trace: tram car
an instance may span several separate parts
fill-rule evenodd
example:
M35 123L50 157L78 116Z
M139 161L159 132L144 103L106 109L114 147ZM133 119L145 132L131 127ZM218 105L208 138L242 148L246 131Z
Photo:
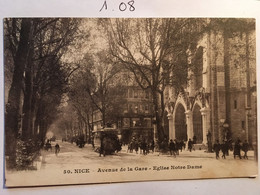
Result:
M119 131L118 129L110 128L103 128L92 132L94 133L93 137L95 151L99 153L100 154L106 155L110 155L114 153L119 152L121 149L121 144L119 138Z

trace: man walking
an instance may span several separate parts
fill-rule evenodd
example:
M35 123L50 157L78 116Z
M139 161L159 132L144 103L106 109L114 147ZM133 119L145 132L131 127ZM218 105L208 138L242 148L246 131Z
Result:
M60 150L60 147L58 143L56 143L55 148L55 152L56 156L57 156Z
M191 139L189 139L188 144L188 149L191 153L193 146L193 141L192 143Z
M214 150L216 154L216 159L219 159L219 153L221 146L218 140L216 140L216 142L213 147Z
M239 156L240 160L241 158L241 147L240 142L241 142L239 138L238 138L236 142L235 141L234 152L234 160L236 156Z
M175 158L176 157L175 150L175 145L172 139L171 138L169 145L170 154L172 157L172 154Z
M222 157L224 159L226 159L226 155L228 150L228 145L227 141L225 141L223 140L221 145Z
M242 146L242 151L243 149L244 154L243 158L246 159L248 159L247 153L249 149L249 145L246 139Z

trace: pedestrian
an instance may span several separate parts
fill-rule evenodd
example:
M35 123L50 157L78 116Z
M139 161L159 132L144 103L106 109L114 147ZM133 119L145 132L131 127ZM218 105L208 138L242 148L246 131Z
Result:
M234 156L234 160L236 156L239 156L240 160L241 158L241 147L240 143L242 142L240 140L239 137L235 143L234 148L234 154L233 152Z
M130 141L129 145L128 143L128 147L127 152L130 151L128 152L133 153L133 141Z
M134 140L134 147L136 154L138 154L139 144L137 140Z
M56 143L55 147L55 151L56 157L60 151L60 147L58 143Z
M188 149L191 153L193 146L193 141L192 143L191 139L189 139L188 144Z
M221 146L218 140L216 140L216 142L213 146L213 148L216 154L216 159L219 159L219 152L221 148Z
M181 140L180 145L180 149L182 153L182 150L185 150L185 144L184 140Z
M176 157L175 150L175 148L176 150L175 145L172 139L171 138L169 145L170 154L172 157L172 154L175 158Z
M158 139L159 152L158 157L162 152L162 154L168 152L168 142L167 138L163 138L165 139L161 142L160 143Z
M245 140L242 146L242 151L243 149L244 154L243 158L246 159L248 159L247 153L249 149L249 145L247 141L248 140Z
M154 153L155 143L153 139L151 142L150 150L151 148L152 153Z
M226 159L226 155L228 150L228 145L227 141L225 141L223 140L221 145L222 157L224 159Z
M176 138L174 141L175 147L175 151L176 155L179 155L179 150L181 146L180 144L180 140L179 142Z
M146 153L147 151L147 144L144 138L141 142L141 147L140 148L143 152L142 151L143 155L144 155L148 154Z
M212 140L212 135L210 131L208 131L207 137L208 151L210 154L212 151L212 143L211 138Z
M45 148L48 152L50 148L51 152L52 151L52 147L50 142L48 142L45 144Z
M146 142L146 154L149 154L150 146L149 142L147 140Z

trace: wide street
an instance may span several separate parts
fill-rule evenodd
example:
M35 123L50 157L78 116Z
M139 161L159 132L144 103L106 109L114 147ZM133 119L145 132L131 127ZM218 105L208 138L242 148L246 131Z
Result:
M238 162L244 164L251 163L254 159L253 155L253 151L248 151L249 160L239 160L237 156L235 161L232 154L232 152L224 159L221 158L217 160L215 158L215 153L208 153L203 150L196 150L191 152L184 150L175 158L169 154L159 154L159 152L150 153L147 155L140 154L140 151L136 154L135 150L133 153L127 152L127 146L123 146L121 151L113 155L108 155L104 157L103 156L99 157L99 154L93 150L91 145L86 144L82 149L75 145L75 143L72 144L68 142L62 142L59 140L56 142L52 142L52 151L42 151L43 158L43 163L41 169L56 167L58 165L62 167L65 167L77 164L80 165L82 164L85 165L93 164L103 166L113 165L114 166L121 166L123 161L123 165L133 165L133 163L142 164L146 164L151 162L151 161L155 163L163 161L170 163L200 163L206 161L209 163L215 163L219 161L220 164L226 164L234 162L234 163ZM57 142L60 145L60 152L57 157L54 153L54 146ZM222 154L220 151L220 158ZM243 154L243 152L240 153Z
M175 158L167 154L161 155L157 152L146 155L131 153L127 153L127 147L123 146L121 151L116 154L99 157L99 153L94 152L91 145L87 145L83 148L76 147L75 143L57 141L52 143L52 151L41 151L42 159L37 164L38 170L34 171L10 172L6 174L7 183L14 184L22 183L26 185L34 185L43 184L47 185L62 184L91 183L107 182L157 180L190 179L228 177L242 177L253 176L257 174L257 163L254 159L253 155L253 151L249 151L249 159L234 159L232 153L225 159L215 159L215 154L202 151L204 150L188 151L183 151ZM60 152L56 157L54 147L57 142L60 146Z

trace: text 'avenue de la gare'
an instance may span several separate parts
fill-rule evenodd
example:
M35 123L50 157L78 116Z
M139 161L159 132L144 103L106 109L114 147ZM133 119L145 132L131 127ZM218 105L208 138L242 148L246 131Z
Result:
M128 167L117 169L118 168L106 169L98 168L97 172L115 172L132 171L151 171L149 170L156 171L160 171L178 169L202 169L202 165L182 165L174 166L176 165L173 165L169 166L161 166L143 167L137 167L139 166L133 167Z

